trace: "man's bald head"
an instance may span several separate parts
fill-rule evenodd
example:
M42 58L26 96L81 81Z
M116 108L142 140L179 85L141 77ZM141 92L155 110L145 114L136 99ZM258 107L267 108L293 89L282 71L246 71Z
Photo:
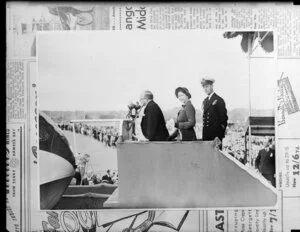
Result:
M87 172L87 176L89 179L92 175L92 171L90 170L88 171Z
M153 95L151 91L147 90L145 92L144 90L141 94L141 97L145 98L149 100L153 100Z
M147 90L146 90L142 92L140 96L140 101L142 106L146 105L149 101L153 100L153 95L151 91Z

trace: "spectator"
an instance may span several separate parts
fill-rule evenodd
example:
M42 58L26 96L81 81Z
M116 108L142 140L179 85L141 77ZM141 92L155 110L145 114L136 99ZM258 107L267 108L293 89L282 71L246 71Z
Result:
M116 180L115 180L114 184L118 184L118 173L116 176Z
M91 178L92 176L92 172L90 171L88 171L86 175L84 177L82 183L82 185L91 185L93 182Z
M107 174L102 177L102 181L110 184L114 184L113 183L111 175L111 171L109 168L107 171Z
M269 146L271 145L269 140L267 140L264 144L264 148L260 150L257 157L256 158L255 162L255 166L258 170L267 180L271 182L271 183L275 188L275 150L274 150Z
M92 182L93 185L98 184L97 179L97 178L96 174L93 174L91 178Z
M96 184L100 184L102 182L101 178L101 174L97 174L96 177Z
M75 131L75 133L80 134L91 137L101 142L106 146L114 148L116 147L116 141L117 143L119 137L118 133L117 128L106 126L96 127L98 126L92 126L85 124L80 123L74 125ZM57 125L63 130L73 131L73 125L70 123L61 123Z
M111 178L113 183L116 183L117 181L117 176L115 172L114 171Z
M84 175L84 177L82 181L82 185L89 185L89 183L88 179L86 175Z
M272 138L269 139L270 149L272 149L274 152L275 154L275 144Z
M74 177L76 180L76 185L80 185L81 183L81 174L79 169L76 164L75 174Z

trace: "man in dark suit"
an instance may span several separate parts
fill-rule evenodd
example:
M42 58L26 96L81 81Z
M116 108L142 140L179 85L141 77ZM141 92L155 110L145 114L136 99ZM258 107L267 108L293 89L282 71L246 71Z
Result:
M75 169L75 173L74 177L76 180L76 185L80 185L81 183L81 174L79 169L76 164Z
M205 142L205 140L213 140L217 137L222 142L222 140L225 136L225 133L227 125L227 121L228 119L226 106L224 100L219 96L215 93L213 89L214 79L210 78L202 78L201 83L205 92L208 96L204 99L203 104L203 125L202 138ZM220 144L220 149L222 149L222 143Z
M102 177L102 181L106 182L110 184L114 183L112 181L111 175L111 171L109 168L107 171L107 174Z
M169 136L169 135L168 131L166 127L166 123L162 112L160 108L153 100L153 94L149 91L145 91L141 94L140 98L141 106L145 107L144 111L144 115L141 122L141 126L142 132L145 138L150 141L167 141Z
M264 148L261 150L259 152L255 160L255 166L258 170L267 180L271 182L271 183L275 188L275 176L274 178L275 172L275 151L271 146L270 139L269 141L265 141Z

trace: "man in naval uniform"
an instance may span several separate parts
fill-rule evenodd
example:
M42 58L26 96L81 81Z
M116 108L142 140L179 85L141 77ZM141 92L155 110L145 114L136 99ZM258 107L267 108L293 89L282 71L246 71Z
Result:
M214 79L210 78L204 78L201 80L201 84L207 96L204 100L202 109L203 111L203 123L202 138L204 141L208 141L213 140L217 137L222 142L222 140L225 136L225 132L226 130L228 117L225 103L223 99L215 93L213 89ZM220 145L220 149L222 149L222 143Z

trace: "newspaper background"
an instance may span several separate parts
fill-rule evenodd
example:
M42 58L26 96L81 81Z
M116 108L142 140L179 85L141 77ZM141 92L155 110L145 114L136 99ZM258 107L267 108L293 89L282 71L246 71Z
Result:
M275 29L278 34L278 67L276 81L280 80L282 73L289 78L291 88L285 87L286 91L295 95L296 103L300 101L297 91L300 86L297 77L299 73L296 68L300 63L300 8L289 4L157 4L106 4L102 3L82 4L13 3L7 3L7 10L7 128L6 132L7 136L7 229L11 231L46 231L52 228L61 231L107 231L100 225L137 212L139 211L38 211L39 198L37 166L38 135L37 110L37 94L35 34L37 30L111 30L212 29L226 29L230 30L247 29ZM289 231L293 229L300 229L300 198L299 175L292 173L299 171L299 155L300 139L299 132L296 128L299 123L300 115L299 110L289 115L286 111L287 95L278 90L276 118L284 116L284 123L276 121L277 178L277 184L282 196L278 210L212 210L190 211L180 231ZM70 20L64 21L56 15L49 13L48 6L52 7L65 6L73 6L83 11L91 11L86 13L73 14L66 12ZM167 221L177 226L185 211L156 211L155 220ZM120 231L131 224L132 218L115 223L110 231ZM172 231L163 227L152 227L150 231ZM141 215L135 225L144 222L148 215ZM8 150L16 150L12 154Z

